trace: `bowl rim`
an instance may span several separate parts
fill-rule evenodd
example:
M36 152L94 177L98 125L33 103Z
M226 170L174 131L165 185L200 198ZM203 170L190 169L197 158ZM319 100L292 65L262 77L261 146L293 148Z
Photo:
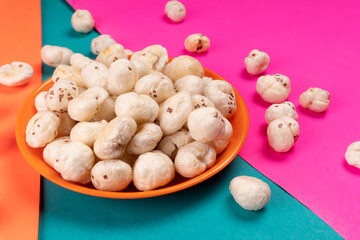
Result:
M236 139L236 146L233 152L220 164L216 164L212 167L196 177L187 179L186 181L170 186L165 185L164 187L150 191L140 192L114 192L98 190L94 188L90 188L86 186L64 180L59 182L56 177L35 162L32 158L27 148L29 148L23 136L21 125L22 118L26 109L29 104L27 104L34 96L38 92L45 86L52 83L50 78L45 81L28 96L22 106L17 116L15 132L17 144L23 156L30 165L40 174L44 177L57 185L73 191L87 195L106 198L123 199L133 199L154 197L169 194L183 190L198 184L213 176L222 170L233 160L245 143L249 129L249 113L244 100L237 90L232 86L234 91L238 110L236 114L238 114L240 108L244 115L245 119L242 119L245 125L245 131L243 131L239 138ZM225 79L216 73L204 67L205 75L212 75L214 80L222 80L226 81Z

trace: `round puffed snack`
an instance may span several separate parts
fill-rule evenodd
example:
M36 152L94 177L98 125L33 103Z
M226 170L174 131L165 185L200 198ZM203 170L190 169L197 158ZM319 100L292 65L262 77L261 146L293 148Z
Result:
M138 76L137 77L136 67L127 59L119 59L112 63L109 70L108 83L107 88L110 94L114 95L118 95L132 91L133 89Z
M91 14L88 10L84 10L78 9L73 14L71 18L71 23L74 30L80 33L89 33L94 27L95 23L93 18Z
M35 114L29 121L26 128L26 142L30 147L35 148L44 147L48 143L52 141L57 136L60 123L60 118L56 114L48 110L44 110L46 111L41 111Z
M249 54L245 59L244 61L246 66L247 72L252 75L258 75L264 72L267 68L269 64L270 60L270 58L267 53L254 49Z
M271 103L280 103L285 101L288 97L291 91L291 87L290 80L289 78L283 75L279 74L274 74L276 75L271 75L261 76L257 81L256 85L256 89L257 93L261 96L264 101Z
M190 52L203 53L207 51L207 50L210 46L210 41L208 37L200 33L195 33L197 34L192 34L188 36L185 40L184 45L186 50Z
M101 105L105 100L108 96L108 92L104 89L100 87L91 87L93 88L89 88L83 92L76 98L70 101L68 105L68 112L71 118L77 121L89 121L98 112Z
M352 166L356 167L360 169L360 140L349 145L347 149L345 154L345 158L348 164Z
M108 123L108 122L104 120L100 122L80 122L75 125L71 130L70 135L71 141L77 141L82 142L88 146L93 148L93 145L96 139L100 133Z
M44 45L41 50L41 58L43 62L47 65L51 67L56 67L61 64L68 65L69 65L70 61L70 59L73 53L70 49L63 47L48 45Z
M94 151L97 157L101 159L113 159L120 158L124 154L126 146L136 132L137 128L137 124L133 118L129 116L118 116L112 120L105 126L96 139L94 145Z
M267 124L276 119L283 117L290 117L296 120L297 118L298 120L298 115L292 102L287 101L279 104L273 104L265 110L265 119Z
M148 122L152 122L158 117L159 107L155 100L146 95L139 95L133 92L129 92L121 95L116 99L115 104L115 112L117 116L128 115L132 117L139 124Z
M78 87L85 87L85 85L82 77L80 71L77 70L73 67L68 65L64 65L62 64L58 66L57 66L52 76L52 80L55 84L58 81L63 79L68 80L75 82Z
M224 117L229 118L234 115L237 109L235 94L231 85L231 84L225 81L219 80L213 80L207 84L204 91L204 95L215 104L215 107L221 112Z
M184 128L183 128L170 135L165 136L160 142L158 145L158 149L168 156L172 159L174 159L176 155L178 148L179 148L193 141L188 130Z
M64 137L58 138L51 142L47 144L43 151L43 157L44 161L48 164L53 168L54 163L56 160L59 154L60 147L64 144L70 143L71 142L70 137L66 136Z
M186 55L182 55L175 58L169 63L165 66L164 73L167 76L175 82L177 80L185 76L189 75L193 75L197 76L201 78L204 76L204 70L200 62L196 59L190 56Z
M281 117L283 118L276 119L271 122L268 126L267 130L267 134L269 145L277 152L288 152L292 147L295 143L297 139L299 136L300 128L299 130L299 125L295 119L288 117Z
M0 68L0 84L2 84L10 87L23 85L30 81L30 79L33 75L34 72L32 67L28 64L23 62L11 62L13 63L2 65Z
M77 124L77 121L73 120L66 111L62 113L57 113L60 119L60 125L58 129L58 133L57 137L69 136L72 128Z
M102 63L108 67L114 62L119 59L126 59L127 61L127 56L125 52L124 53L124 48L121 44L115 43L106 48L102 51L101 51L99 55L97 56L96 61Z
M201 174L207 169L211 167L215 164L216 158L216 153L214 149L210 145L200 142L194 141L183 146L179 148L174 162L176 171L182 176L188 178L192 178Z
M97 162L91 171L91 181L95 188L99 190L108 191L119 191L123 190L131 183L132 179L132 170L130 165L120 160L105 160Z
M69 80L61 79L63 80L58 80L48 91L45 97L45 101L47 108L55 112L60 112L58 113L66 112L67 110L68 105L71 100L79 96L79 94L78 89L74 81Z
M126 150L128 154L137 155L152 151L157 145L158 143L161 139L163 135L161 129L157 124L153 123L146 123L139 126L136 133L130 141L127 146Z
M323 112L327 110L329 106L330 100L330 96L329 92L320 88L309 88L309 89L301 94L299 100L301 106L315 112Z
M160 103L172 96L174 90L172 81L168 77L163 74L159 72L154 72L152 73L147 75L143 77L136 81L134 88L134 91L139 94L143 94L147 95L153 99L158 103Z
M137 60L132 60L130 61L135 67L135 68L138 78L139 79L148 74L149 72L149 70L147 66L143 61Z
M206 107L210 107L215 108L215 104L203 95L196 94L191 96L193 107L194 110L200 108Z
M133 182L137 189L141 191L147 191L155 189L163 186L167 184L173 180L175 176L175 168L173 163L171 159L166 155L160 151L153 151L140 155L136 161L133 167Z
M189 116L192 111L192 103L190 94L186 92L181 92L169 98L163 102L160 106L158 118L159 120L159 124L162 130L165 135L169 135L174 133L178 130L182 128L182 127L186 122Z
M192 75L188 75L179 79L174 83L174 87L175 91L179 92L184 91L188 92L192 95L197 94L202 94L204 90L205 86L205 82L200 77Z
M232 179L229 189L232 195L237 203L244 209L254 211L262 209L270 200L271 192L269 185L259 179L253 177L245 176L239 176Z
M175 22L182 22L186 15L186 11L185 7L181 2L177 1L168 1L165 6L165 13L168 18Z
M94 55L99 55L99 53L103 51L105 49L111 45L116 43L116 42L110 35L106 34L103 34L99 36L94 38L91 42L91 50Z
M60 146L57 156L57 158L53 164L55 170L61 174L62 178L68 181L76 182L77 183L86 184L90 182L90 172L95 163L95 159L94 154L90 147L81 142L69 142L71 143L64 144Z
M225 130L226 124L223 116L218 110L214 108L207 107L205 108L199 108L191 112L187 121L189 129L190 134L193 139L200 142L207 143L212 141L216 141L223 138L225 134Z
M115 110L115 103L116 97L114 96L108 96L104 101L99 107L99 109L96 113L92 118L91 121L99 121L103 120L110 121L114 118L116 117Z
M108 78L110 72L106 65L96 61L92 61L92 62L88 64L81 70L81 74L86 87L88 88L95 87L101 87L107 90Z
M156 71L162 72L165 66L168 62L168 54L166 48L165 48L160 45L152 45L143 49L143 51L148 52L149 52L158 58L155 63L154 61L153 65L152 69Z
M70 65L76 70L80 72L86 66L93 61L89 58L79 53L75 53L71 55L70 61Z
M214 141L213 141L209 143L215 150L217 155L223 152L228 145L229 143L229 141L233 133L233 129L231 123L225 118L224 117L225 125L225 134L221 139Z
M35 102L34 100L35 107L38 112L41 111L48 110L46 104L45 99L47 92L48 91L42 91L44 92L40 92L35 98Z

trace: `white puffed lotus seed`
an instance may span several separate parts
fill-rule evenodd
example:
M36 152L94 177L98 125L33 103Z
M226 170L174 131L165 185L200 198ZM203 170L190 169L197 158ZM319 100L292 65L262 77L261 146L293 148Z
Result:
M61 145L58 153L57 158L53 164L55 170L61 174L62 178L68 181L76 182L77 183L86 184L90 182L90 172L95 163L95 159L94 154L90 147L81 142L71 142L66 144Z
M205 108L199 108L191 112L187 121L189 129L190 134L193 139L200 142L207 143L212 141L216 141L223 138L225 134L225 127L226 123L225 122L224 117L218 110L214 108L207 107Z
M213 81L213 78L204 76L202 79L204 81L204 85L206 85L210 82Z
M168 54L166 48L165 48L160 45L152 45L143 49L143 51L148 52L149 52L158 58L155 63L154 61L153 65L152 69L159 72L162 72L165 66L168 62ZM136 60L135 58L134 60Z
M126 150L128 154L137 155L152 151L157 145L158 143L161 139L163 134L160 127L156 124L152 123L147 123L140 125L136 133L130 141L127 146Z
M131 61L138 60L136 61L141 61L145 63L147 67L149 72L151 72L155 70L155 68L154 64L158 61L158 57L150 52L148 51L141 50L141 51L134 52L132 56L131 57Z
M276 152L288 152L292 147L295 143L297 139L299 136L300 128L299 130L299 125L295 119L288 117L281 117L283 118L276 119L271 122L268 126L267 131L267 133L269 144Z
M73 53L70 49L63 47L48 45L44 45L41 50L41 58L43 62L47 65L51 67L56 67L61 64L68 65L69 65L70 61L70 59Z
M70 61L70 65L76 70L80 72L86 66L93 61L89 58L79 53L75 53L71 55Z
M134 88L134 91L138 94L143 94L147 95L153 99L158 103L160 103L172 96L174 90L172 81L168 77L161 73L157 72L153 72L153 73L147 75L136 81Z
M189 75L193 75L197 76L201 78L204 76L204 70L200 62L196 59L190 56L186 55L182 55L173 59L172 61L165 66L164 73L167 76L175 82L177 80L185 76Z
M160 151L153 151L140 155L136 161L133 167L133 182L137 189L141 191L147 191L155 189L163 186L167 184L173 180L175 176L175 168L173 163L169 157Z
M13 63L2 65L0 68L0 84L2 84L6 86L10 86L10 87L23 85L30 81L30 79L33 75L34 71L32 67L28 64L23 62L11 62Z
M165 135L169 135L174 133L178 130L182 128L182 127L186 122L189 116L192 111L192 103L190 94L186 92L181 92L171 97L166 100L160 105L158 118L159 120L159 124L162 130Z
M228 145L231 137L233 133L233 129L231 123L225 118L224 117L225 125L225 134L221 139L214 141L210 142L209 145L213 147L215 150L217 155L223 152Z
M35 98L35 102L34 100L35 107L38 112L46 110L48 110L46 105L45 98L45 97L47 93L47 91L42 91L44 92L40 92Z
M170 135L165 136L160 142L157 148L172 159L174 159L176 155L178 148L179 148L193 141L188 130L184 128L183 128Z
M196 94L191 96L193 108L194 110L200 108L206 107L210 107L215 108L215 104L203 95Z
M75 125L71 130L70 134L69 134L72 141L78 141L83 143L92 148L94 143L96 139L100 133L108 123L106 120L104 120L100 122L80 122Z
M320 88L309 88L309 89L301 94L299 100L301 106L315 112L323 112L327 110L329 106L330 100L330 96L329 92Z
M110 72L108 68L103 64L99 62L95 61L92 61L92 62L88 64L81 70L81 74L83 78L85 85L87 88L96 87L101 87L105 89L107 88L108 81L108 77Z
M105 100L108 96L108 92L104 89L100 87L91 87L93 88L89 88L83 92L76 98L70 101L68 105L68 112L71 118L77 121L89 121L98 112L101 105Z
M82 77L80 71L77 70L73 67L68 65L64 65L62 64L58 66L57 66L52 76L52 80L55 84L58 81L63 79L68 80L75 82L76 86L81 87L85 87L85 85Z
M188 178L192 178L201 174L207 169L211 167L215 164L216 158L216 153L214 149L210 145L200 142L194 141L183 146L179 148L174 162L176 171L182 176Z
M184 91L188 92L192 95L197 94L202 94L204 90L205 86L204 81L200 77L192 75L188 75L177 80L174 84L174 89L179 92Z
M345 154L345 158L348 164L355 167L360 169L360 140L349 145L347 149Z
M29 121L26 128L26 142L30 147L35 148L43 147L54 139L58 133L58 129L60 124L60 118L54 113L48 110L44 110L46 111L41 111L35 114Z
M235 94L231 84L225 81L219 80L213 80L207 84L204 91L204 95L215 104L215 107L221 112L224 117L229 118L234 115L237 109Z
M110 94L114 95L118 95L132 91L133 89L138 76L137 77L137 73L135 69L136 67L127 59L119 59L112 63L109 70L108 83L107 88Z
M102 63L108 67L109 68L112 63L119 59L126 59L127 61L127 56L125 52L124 53L124 48L121 44L115 43L106 48L102 51L99 54L96 59L96 61Z
M165 13L169 19L170 19L175 22L182 22L186 15L186 11L185 7L181 2L177 1L168 1L165 6Z
M290 117L296 120L297 118L298 120L298 116L294 106L292 102L287 101L280 104L273 104L265 110L265 119L267 124L276 119L283 117Z
M64 144L70 143L70 141L71 141L69 136L65 136L65 137L58 138L51 142L47 144L43 151L43 155L44 161L48 164L53 168L54 163L56 160L59 154L60 147Z
M249 54L245 59L244 61L246 66L247 72L252 75L258 75L264 72L267 68L269 64L270 60L270 58L267 53L254 49Z
M99 121L103 120L110 121L114 118L116 117L115 110L115 103L116 97L112 96L109 96L109 97L105 99L103 103L99 106L99 110L97 112L92 118L91 120L94 121Z
M106 34L103 34L99 36L94 38L91 42L91 50L94 55L97 55L105 49L111 45L116 43L116 42L110 35Z
M57 113L60 119L60 125L58 129L58 133L57 137L68 136L70 135L71 130L77 123L76 121L71 118L67 112L63 112L65 113Z
M241 207L245 209L254 211L262 209L269 201L271 196L271 191L268 184L256 178L247 176L239 176L232 179L229 189L231 193L235 200Z
M142 61L138 60L133 60L129 61L135 66L135 68L138 78L139 79L148 74L149 72L147 65Z
M78 9L73 14L71 18L71 23L74 30L80 33L89 33L94 27L95 23L93 18L91 14L88 10L84 10Z
M256 89L257 93L261 96L264 101L271 103L280 103L285 101L288 97L291 91L291 87L290 80L289 78L283 75L279 74L274 74L276 75L271 75L261 76L257 81L256 85Z
M153 99L146 95L139 95L133 92L129 92L121 95L116 99L115 104L115 112L117 116L128 115L132 117L138 124L149 122L153 122L157 118L159 111L159 107L157 103Z
M197 34L192 34L188 36L185 40L184 45L186 50L190 52L205 53L207 50L210 46L210 41L208 37L200 33L195 33Z
M79 94L78 89L74 81L69 80L61 79L63 80L58 80L48 91L45 97L45 102L48 109L58 113L66 112L67 110L68 105L71 100L79 96Z
M104 161L97 162L91 171L91 181L95 188L99 190L108 191L119 191L123 190L131 183L132 179L132 170L130 165L120 160L102 160Z
M129 116L118 116L109 122L104 128L98 136L95 141L94 146L94 151L97 157L101 159L113 159L120 158L124 154L126 146L136 132L137 128L137 124L133 118Z

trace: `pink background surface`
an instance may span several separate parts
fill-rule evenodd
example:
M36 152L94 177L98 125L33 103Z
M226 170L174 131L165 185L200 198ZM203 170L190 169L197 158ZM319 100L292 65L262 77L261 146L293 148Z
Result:
M250 115L250 129L247 141L239 154L248 162L307 206L347 239L360 239L360 209L360 170L347 166L343 156L349 143L360 140L360 94L360 82L358 78L360 47L360 1L303 1L296 3L289 1L189 1L182 0L187 9L187 15L183 23L172 23L164 16L163 11L166 1L101 1L69 0L74 7L87 9L93 14L97 29L102 33L108 33L127 48L136 51L153 44L162 44L172 57L187 53L183 47L184 39L190 34L200 32L208 36L212 42L208 53L201 55L193 54L203 65L219 74L228 80L236 87L247 103ZM261 100L255 90L256 78L246 74L243 62L248 53L255 48L265 51L270 55L271 61L266 74L282 73L291 79L292 91L288 100L293 102L297 108L301 132L297 143L289 153L281 154L274 152L268 145L266 135L265 110L269 105ZM332 96L329 110L324 114L315 114L301 108L298 103L298 96L309 87L319 87L328 90Z

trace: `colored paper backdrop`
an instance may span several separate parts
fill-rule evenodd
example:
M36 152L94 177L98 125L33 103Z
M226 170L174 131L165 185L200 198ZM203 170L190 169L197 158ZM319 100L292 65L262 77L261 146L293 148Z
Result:
M82 8L88 9L94 16L96 27L100 32L110 34L125 47L135 51L152 44L160 44L167 47L170 57L188 53L183 50L184 39L190 34L200 32L208 36L212 42L208 53L202 55L192 54L208 68L228 79L238 90L245 100L249 108L251 125L247 141L240 154L247 161L298 199L348 239L360 239L359 223L360 170L347 166L343 157L347 146L352 142L360 139L359 132L360 107L358 109L360 83L356 76L359 65L358 56L360 52L359 37L360 5L359 1L266 1L262 0L254 1L183 1L187 9L187 17L183 23L173 23L164 16L163 11L166 1L101 1L68 0L75 9ZM292 84L292 92L289 98L298 108L301 135L296 145L288 154L276 154L267 144L264 111L269 105L261 100L255 92L256 77L249 76L244 69L243 60L250 50L255 48L265 51L271 56L271 62L266 74L281 73L290 77ZM331 106L326 114L314 114L298 106L298 96L309 87L321 87L331 92Z
M18 111L28 95L41 84L41 60L40 56L41 42L41 24L40 1L0 1L0 29L2 33L0 40L0 66L15 61L21 61L29 63L34 68L34 74L30 82L24 86L14 87L9 87L0 85L0 195L0 239L8 240L17 239L37 239L38 233L40 178L39 174L34 171L22 156L17 146L15 136L15 123Z

